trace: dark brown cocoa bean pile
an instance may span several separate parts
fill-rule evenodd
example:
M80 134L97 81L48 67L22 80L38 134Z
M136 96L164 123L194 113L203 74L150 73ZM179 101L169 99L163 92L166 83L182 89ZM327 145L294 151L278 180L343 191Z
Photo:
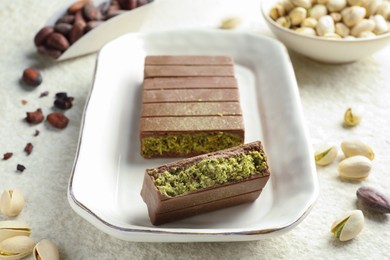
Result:
M91 0L79 0L70 5L65 14L57 20L53 26L47 26L38 31L34 38L34 42L37 48L38 52L49 56L56 59L73 44L85 34L92 30L104 22L128 10L131 10L151 2L153 0L113 0L109 3L104 3L98 6L94 5Z

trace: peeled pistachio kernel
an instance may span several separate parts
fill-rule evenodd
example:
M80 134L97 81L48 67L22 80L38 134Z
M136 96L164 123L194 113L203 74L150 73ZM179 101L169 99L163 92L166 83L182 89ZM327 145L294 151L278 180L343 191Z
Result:
M367 0L364 6L366 10L366 18L368 18L376 13L379 7L383 0L369 0L368 2Z
M25 203L24 197L21 191L17 189L13 190L4 190L0 199L0 210L4 215L12 217L19 215L23 208Z
M35 244L34 240L29 237L25 236L17 236L9 238L8 238L0 242L0 258L6 260L12 260L21 259L31 254Z
M312 6L314 7L309 10L309 16L313 18L318 20L321 17L327 14L327 10L326 6L321 4L316 4L318 5Z
M346 8L341 12L343 21L343 23L349 27L355 26L357 24L364 19L364 18L366 14L366 10L364 7L356 6L351 6L353 7Z
M320 18L316 27L317 34L320 36L324 36L327 33L334 33L335 31L335 27L333 19L328 15L327 15L320 17Z
M364 216L361 210L354 210L344 213L342 216L335 220L331 227L331 232L334 233L334 237L339 240L342 241L346 241L350 240L354 238L363 230L364 224Z
M271 8L270 13L271 14L269 14L272 19L275 20L280 17L284 16L285 14L285 10L283 6L281 5L283 4L277 4Z
M350 32L349 28L344 24L342 23L336 23L335 28L335 32L339 35L344 38L348 36Z
M372 213L383 214L390 213L390 198L387 197L378 191L372 188L365 186L363 186L358 189L356 193L358 201L358 203L361 209L366 210L367 210Z
M358 36L363 32L371 32L373 31L375 27L375 22L372 20L368 19L364 19L357 23L351 30L351 35L359 37Z
M312 6L311 0L291 0L291 1L294 5L298 7L309 8Z
M355 156L349 157L341 161L338 166L338 170L340 178L352 181L360 181L368 177L372 167L371 161L366 157L364 156L359 155Z
M290 28L291 26L291 21L289 17L281 17L277 19L276 22L278 24L285 28Z
M31 228L26 224L22 222L18 221L10 220L6 220L8 221L0 221L0 241L15 236L29 236L31 233Z
M333 39L339 39L343 38L339 35L335 33L331 33L333 32L329 33L325 33L323 36L324 38Z
M379 15L380 15L386 19L389 17L390 11L390 3L389 1L385 1L381 4L380 4L377 10L376 14Z
M350 157L358 155L364 156L371 160L375 159L375 155L373 151L369 146L362 142L358 140L346 140L348 141L343 141L341 144L341 148L343 152L346 157Z
M227 18L222 21L220 27L218 28L223 29L233 29L237 27L241 22L241 19L237 17L229 17L231 18Z
M329 0L326 6L330 12L336 12L340 11L347 5L347 1L345 0Z
M335 23L337 23L341 21L342 20L342 16L341 13L336 12L332 12L331 14L330 12L330 15L333 19Z
M359 124L361 122L362 118L361 114L359 112L355 112L355 111L351 109L353 108L349 108L345 111L344 116L344 124L347 126L355 126Z
M328 146L315 152L315 161L317 165L325 166L333 162L337 156L338 152L338 148L335 146Z
M305 8L301 7L297 7L290 11L289 16L292 25L299 25L307 16L307 10Z
M316 36L316 33L314 29L312 28L307 27L303 27L301 28L297 28L295 31L301 34L305 35Z
M304 19L301 23L301 28L315 28L318 22L317 20L311 17Z
M286 13L290 12L290 11L294 8L296 7L289 1L291 0L282 0L280 3L283 7Z
M60 259L57 245L55 244L51 241L47 239L44 239L37 243L33 249L33 255L35 260L58 260Z
M387 23L387 22L383 16L379 15L375 15L371 18L375 23L375 27L373 31L376 35L382 34L385 33L389 31L389 27Z

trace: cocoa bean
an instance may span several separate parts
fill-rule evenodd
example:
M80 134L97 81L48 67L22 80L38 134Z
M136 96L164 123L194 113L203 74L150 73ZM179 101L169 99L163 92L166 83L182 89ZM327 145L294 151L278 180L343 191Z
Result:
M57 20L56 23L65 23L72 24L75 20L75 15L66 15L62 17Z
M47 44L47 46L60 51L65 51L69 46L69 42L64 35L54 32L48 38L46 42Z
M43 45L45 41L46 41L50 34L54 32L54 29L51 27L44 27L35 35L34 40L35 45L38 46Z
M86 26L86 22L83 16L82 11L83 10L78 10L80 11L76 12L75 17L74 24L78 23L79 24L83 25L84 27Z
M92 21L88 22L86 27L85 29L85 33L86 33L92 30L104 22L102 21Z
M57 23L54 27L54 29L55 31L60 33L64 35L67 35L71 29L72 27L72 25L67 23Z
M47 116L47 120L49 124L56 128L63 129L68 125L69 121L69 119L63 114L59 112L56 112L52 113Z
M100 20L102 16L99 9L96 7L91 3L87 4L83 7L83 14L86 21L89 21Z
M62 52L58 50L53 49L46 46L42 46L44 45L37 47L39 53L46 55L47 55L52 58L56 59L60 56Z
M35 68L29 67L31 68L26 68L23 72L22 78L25 83L29 86L37 87L38 86L42 83L42 76L39 70Z
M78 11L82 9L83 9L84 6L88 3L90 3L90 1L86 0L79 0L81 1L77 1L71 5L69 7L67 11L68 14L74 14Z
M75 23L72 27L70 31L68 36L70 44L72 44L82 37L84 33L84 31L85 27L87 26L81 23Z

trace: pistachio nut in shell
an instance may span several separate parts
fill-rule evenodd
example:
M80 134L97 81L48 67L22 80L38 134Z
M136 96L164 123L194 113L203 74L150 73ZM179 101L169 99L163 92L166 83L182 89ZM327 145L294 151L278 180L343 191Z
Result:
M375 159L375 155L371 147L364 143L358 140L346 140L341 143L341 148L343 152L346 157L350 157L358 155L361 155L366 157L371 160Z
M353 181L360 181L368 177L372 167L371 161L366 157L359 155L357 156L353 156L345 159L340 162L338 166L338 170L340 178Z
M8 260L12 260L21 259L31 254L35 244L34 240L27 236L16 236L4 240L0 242L0 259Z
M344 124L347 126L354 126L358 125L361 121L362 117L358 110L357 112L351 108L349 108L345 111L344 116Z
M11 220L7 220L5 221L0 221L0 241L15 236L29 236L31 233L31 228L26 224L22 222L18 221Z
M12 217L19 215L23 208L25 203L25 200L23 195L21 191L17 189L13 189L15 190L4 190L0 199L0 210L4 215Z
M339 240L342 241L347 241L352 239L356 237L362 230L364 226L364 216L361 210L354 210L344 213L342 216L335 220L331 227L331 232L334 233L334 237Z
M51 241L47 239L43 239L34 246L33 253L34 259L39 260L58 260L60 259L57 245L55 244Z
M320 149L315 152L315 161L317 165L325 166L333 162L337 156L338 152L338 148L335 146L325 146L324 148Z
M387 197L378 191L370 187L364 186L363 186L358 189L356 193L358 201L358 203L361 209L366 210L372 213L377 213L381 214L390 213L390 198Z

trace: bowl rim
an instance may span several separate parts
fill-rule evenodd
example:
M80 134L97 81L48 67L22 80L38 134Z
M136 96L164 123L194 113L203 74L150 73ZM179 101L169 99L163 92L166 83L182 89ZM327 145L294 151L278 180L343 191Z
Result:
M288 28L283 27L276 23L269 15L269 10L265 10L265 2L270 1L268 0L262 0L261 3L261 12L265 20L271 25L276 28L293 36L298 37L309 39L321 42L338 43L344 43L348 44L355 43L365 43L374 42L378 40L387 39L385 38L390 38L390 30L386 33L369 38L360 38L348 39L340 38L342 39L334 38L323 38L325 37L307 35L298 33ZM276 3L281 2L281 0L275 0Z

